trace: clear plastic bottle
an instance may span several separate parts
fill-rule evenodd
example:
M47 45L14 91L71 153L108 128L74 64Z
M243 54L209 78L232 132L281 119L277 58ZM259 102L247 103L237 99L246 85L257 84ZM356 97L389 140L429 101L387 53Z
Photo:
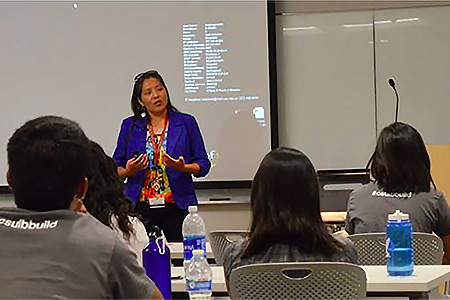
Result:
M186 289L189 294L189 298L192 300L207 300L211 299L212 291L212 272L210 267L204 255L204 251L200 249L200 250L193 250L193 256L186 271Z
M204 256L206 252L205 236L206 232L205 225L203 220L197 212L197 206L188 206L189 213L183 222L182 229L183 238L184 254L184 263L185 271L188 266L189 262L193 255L192 251L196 249L203 250Z
M404 214L398 210L395 213L388 216L389 220L387 224L386 233L387 266L387 271L390 276L407 276L412 275L414 270L412 240L412 226L408 214Z

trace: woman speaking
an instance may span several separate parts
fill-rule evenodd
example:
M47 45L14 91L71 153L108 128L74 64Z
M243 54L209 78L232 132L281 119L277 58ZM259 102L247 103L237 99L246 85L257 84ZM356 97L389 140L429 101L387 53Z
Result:
M182 241L181 229L183 220L188 213L187 209L188 205L196 205L197 201L191 176L204 177L209 172L211 164L208 158L198 124L193 116L178 111L171 103L168 90L161 75L155 69L136 75L130 104L134 115L123 120L113 157L117 163L119 175L126 180L126 194L135 204L135 211L142 215L147 231L151 225L157 225L163 230L166 237L171 242Z

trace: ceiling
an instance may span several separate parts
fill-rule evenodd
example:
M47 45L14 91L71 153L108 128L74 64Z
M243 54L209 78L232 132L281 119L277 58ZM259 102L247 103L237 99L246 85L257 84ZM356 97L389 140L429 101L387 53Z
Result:
M282 1L276 1L276 14L295 13L303 13L326 12L348 11L367 10L373 10L416 7L450 5L450 1L303 1L286 0Z

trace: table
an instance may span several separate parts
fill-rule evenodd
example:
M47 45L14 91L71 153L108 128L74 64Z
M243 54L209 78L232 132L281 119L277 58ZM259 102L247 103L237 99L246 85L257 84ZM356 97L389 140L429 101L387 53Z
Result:
M321 215L323 222L328 223L341 223L345 222L346 216L346 212L321 212Z
M387 276L386 266L362 266L366 273L367 279L367 291L368 295L373 294L378 295L419 295L424 293L430 297L436 293L439 286L445 282L450 280L450 266L436 265L431 266L415 266L415 270L413 276L397 277L393 277ZM223 270L222 266L212 266L213 280L213 292L223 294L227 292ZM172 290L174 293L181 292L185 292L185 283L183 267L172 267L172 276L183 276L183 279L172 280Z
M423 265L414 267L414 274L411 276L397 277L387 276L386 266L362 266L366 273L367 279L367 291L374 292L428 292L432 290L450 279L450 266L438 265Z
M213 292L227 292L226 284L222 266L211 266L213 278L212 277L213 287ZM172 267L171 274L172 277L179 276L183 277L180 279L172 280L172 292L186 292L186 284L184 276L184 267Z
M169 243L170 252L171 256L171 259L183 259L183 243L181 242L177 242L173 243ZM208 258L214 258L211 247L209 242L206 242L206 254Z

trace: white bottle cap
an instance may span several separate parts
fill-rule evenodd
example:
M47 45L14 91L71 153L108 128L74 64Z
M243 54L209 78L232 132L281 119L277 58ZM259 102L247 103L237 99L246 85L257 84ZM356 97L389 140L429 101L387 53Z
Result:
M196 249L192 251L193 255L196 256L203 256L203 250L201 249Z
M197 212L198 210L197 206L189 206L188 209L189 212Z
M403 220L409 220L409 214L405 214L400 211L401 210L396 210L394 214L389 214L388 216L388 220L391 221L395 221L399 222Z

